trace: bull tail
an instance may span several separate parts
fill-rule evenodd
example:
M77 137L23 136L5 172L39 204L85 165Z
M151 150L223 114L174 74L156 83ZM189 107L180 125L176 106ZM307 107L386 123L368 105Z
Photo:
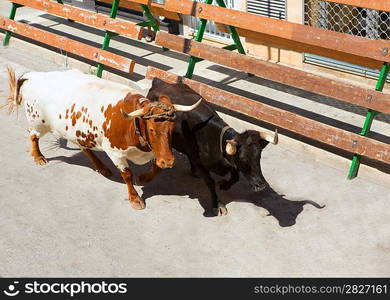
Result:
M20 90L23 84L27 79L26 78L22 78L16 79L15 71L11 68L7 66L9 89L10 93L7 99L7 103L3 106L8 106L8 113L11 113L17 108L21 105L23 99L20 93Z
M302 205L309 204L310 204L319 209L321 209L325 207L326 206L325 204L321 205L313 201L309 200L302 200L304 201L300 201L304 204Z

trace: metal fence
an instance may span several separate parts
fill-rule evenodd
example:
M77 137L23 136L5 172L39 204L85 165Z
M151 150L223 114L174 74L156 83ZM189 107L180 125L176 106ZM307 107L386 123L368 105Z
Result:
M390 40L390 17L388 12L381 11L328 2L316 0L305 0L305 24L312 26L349 34L365 37L372 39L379 39Z
M330 2L315 0L305 0L304 9L304 17L305 25L321 28L333 31L340 32L372 39L390 40L390 13L376 10L363 8ZM375 77L379 74L377 71L331 59L326 58L310 54L305 54L305 61L308 62L344 70L349 72L358 73L370 77Z

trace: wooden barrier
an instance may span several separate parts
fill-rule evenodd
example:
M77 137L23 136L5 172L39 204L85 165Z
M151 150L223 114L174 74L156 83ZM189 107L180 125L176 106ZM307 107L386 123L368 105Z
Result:
M149 0L121 0L120 3L120 7L142 12L143 10L140 6L140 4L148 5L149 8L152 14L157 16L161 16L178 21L182 20L181 19L180 15L177 13L165 10L165 6L157 3L154 3ZM99 2L101 2L112 5L113 0L99 0Z
M129 37L140 39L142 36L143 28L133 23L125 21L119 21L109 17L82 9L63 4L63 0L57 0L57 3L47 0L16 0L12 2L12 6L9 18L0 18L0 28L6 30L6 34L3 40L3 46L8 44L11 33L15 33L50 46L57 48L98 63L98 67L104 65L126 72L133 72L135 64L133 60L108 52L105 48L101 49L52 33L13 20L15 16L17 8L21 7L25 5L37 9L62 17L73 20L108 31L111 34L123 34Z
M220 23L237 27L240 36L249 36L273 46L304 52L308 52L341 60L377 69L381 68L383 62L390 62L389 42L377 40L369 40L364 38L342 33L334 32L323 29L310 27L281 20L274 19L244 12L187 0L175 1L177 0L166 0L165 9L184 14L206 19Z
M296 87L326 96L383 112L390 113L390 94L385 94L380 92L320 76L293 68L265 61L252 57L229 51L209 45L169 34L164 32L158 32L156 39L156 43L161 46L193 56L208 60L218 64L249 73L274 81Z
M111 18L102 14L91 12L87 10L74 7L69 5L56 3L49 0L12 0L12 2L39 10L61 17L82 23L86 25L109 31L135 39L141 39L144 28L128 21L122 21Z
M382 92L390 67L390 54L388 41L376 40L370 40L365 38L270 18L244 12L211 5L212 0L204 3L187 0L178 1L172 0L166 0L165 9L175 12L213 21L225 25L223 31L228 32L225 26L235 26L239 35L254 38L266 45L295 51L312 53L376 69L381 71L375 90L365 89L345 82L333 80L289 67L274 64L258 59L200 43L190 40L161 33L157 35L156 43L164 47L190 55L189 63L195 59L204 59L268 79L368 108L367 116L360 135L349 133L309 119L303 119L287 112L273 111L266 107L250 103L255 106L268 112L263 114L256 112L248 114L289 130L351 152L355 153L353 159L348 178L352 179L357 176L361 157L365 156L388 163L389 145L365 138L369 132L375 116L379 111L389 113L390 103L390 95ZM385 1L331 0L332 2L388 11L390 4ZM240 111L240 106L227 102L224 106ZM248 100L241 97L240 101L244 103ZM305 127L309 127L309 131L305 131Z
M390 12L390 1L380 0L333 0L326 0L326 2L330 2L342 4L351 6L355 6L365 8L377 10L382 11L386 11Z
M180 81L189 86L203 97L209 102L229 109L266 122L319 141L348 151L357 153L383 162L390 163L390 145L353 133L313 120L253 100L186 78L180 76ZM157 77L163 80L171 83L175 83L179 81L179 76L155 68L149 67L147 72L146 77L150 79Z
M15 33L45 44L51 46L58 48L76 55L105 65L125 72L132 72L134 68L135 63L134 61L112 53L85 44L56 34L50 33L32 26L17 22L6 18L0 17L0 28L4 29L13 33Z

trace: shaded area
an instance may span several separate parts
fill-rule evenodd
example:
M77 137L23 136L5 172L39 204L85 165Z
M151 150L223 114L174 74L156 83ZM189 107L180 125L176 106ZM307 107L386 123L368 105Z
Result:
M286 227L295 225L297 216L302 212L305 204L310 204L318 208L322 208L318 203L309 200L293 201L288 199L271 188L270 187L260 192L252 192L245 180L241 180L228 191L217 191L220 196L220 200L229 208L228 204L232 202L240 202L251 203L268 211L269 215L277 219L281 227ZM187 196L192 199L197 199L199 203L205 211L206 217L208 208L206 205L210 196L209 191L202 179L193 177L190 173L189 163L184 155L175 151L176 163L173 169L164 170L149 183L142 187L143 192L142 197L147 203L148 199L156 195L168 195ZM78 152L70 156L56 156L47 158L49 162L54 161L60 161L68 164L81 166L94 170L92 164L82 152ZM108 157L104 152L94 152L104 164L110 168L113 172L113 176L106 179L125 184L116 168ZM142 166L138 166L130 163L130 168L136 177L149 169L150 163ZM61 139L57 141L59 148L74 150L79 150L75 148L68 148L66 140ZM124 186L124 196L126 191Z
M311 204L318 208L322 207L314 202L309 200L297 201L290 200L281 195L271 188L267 188L261 192L252 192L245 180L241 180L228 191L217 191L220 197L220 201L227 205L227 209L229 210L228 204L232 202L240 202L251 203L268 211L270 215L277 219L281 227L286 227L295 225L297 216L303 211L303 206L307 204ZM171 170L165 170L151 182L142 187L143 193L143 198L146 200L156 194L161 195L171 195L188 196L192 199L198 199L199 203L205 211L204 215L207 216L207 209L206 204L210 195L205 183L201 179L195 178L190 174L190 169L189 164L184 155L176 152L176 162L175 167Z

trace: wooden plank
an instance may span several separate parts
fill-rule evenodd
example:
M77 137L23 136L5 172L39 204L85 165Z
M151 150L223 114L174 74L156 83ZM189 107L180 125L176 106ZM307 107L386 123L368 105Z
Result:
M372 9L377 10L390 12L390 2L385 0L335 0L325 0L326 2L330 2L342 4L352 6L356 6L358 7Z
M253 100L245 97L241 96L189 79L180 77L180 80L202 96L206 100L211 103L227 108L231 110L266 122L310 138L341 149L387 163L390 163L390 145L353 133L289 112ZM146 77L150 79L157 77L167 82L173 83L178 82L179 76L155 68L149 67L147 71Z
M344 53L336 51L329 49L325 49L320 47L312 46L302 43L296 41L288 40L275 36L268 35L244 29L238 28L237 27L237 31L240 36L248 38L255 39L257 43L261 43L267 46L273 47L300 52L314 53L318 55L324 56L359 65L379 70L381 69L383 63L379 61L367 58L365 58L353 55L347 55ZM226 25L217 23L217 27L219 31L223 32L230 33Z
M125 72L133 72L135 63L134 61L112 53L85 44L65 37L36 28L32 26L17 22L0 16L0 28L26 37L62 50L72 53L76 55L102 64Z
M141 3L142 0L137 1L121 0L119 6L125 8L142 12L143 11L140 5L141 4L148 4L148 6L152 14L156 16L163 16L167 18L172 19L177 21L181 21L181 16L177 13L165 10L165 9L164 5L159 4L155 3L149 1L149 5L148 3ZM100 0L98 1L103 2L111 5L113 1L114 0Z
M305 46L307 52L327 56L334 51L339 55L343 55L345 61L353 62L360 57L371 62L373 65L377 60L377 68L384 62L390 62L390 51L388 42L379 40L371 40L364 38L347 34L329 31L327 30L270 18L245 12L215 6L189 0L166 0L165 9L183 14L195 16L224 24L230 25L247 30L256 32L274 38L276 37L286 43L298 43Z
M274 81L333 98L385 113L390 113L390 95L370 89L364 88L344 82L335 80L303 71L298 69L269 62L253 57L222 49L211 45L205 44L163 32L158 32L156 38L156 43L160 46L178 51L183 52L189 55L205 59L215 63L256 75Z
M128 21L122 21L108 17L102 14L96 13L64 4L60 4L49 0L13 0L13 3L19 4L43 11L52 14L69 19L91 26L117 33L138 40L142 38L143 30L144 28Z

